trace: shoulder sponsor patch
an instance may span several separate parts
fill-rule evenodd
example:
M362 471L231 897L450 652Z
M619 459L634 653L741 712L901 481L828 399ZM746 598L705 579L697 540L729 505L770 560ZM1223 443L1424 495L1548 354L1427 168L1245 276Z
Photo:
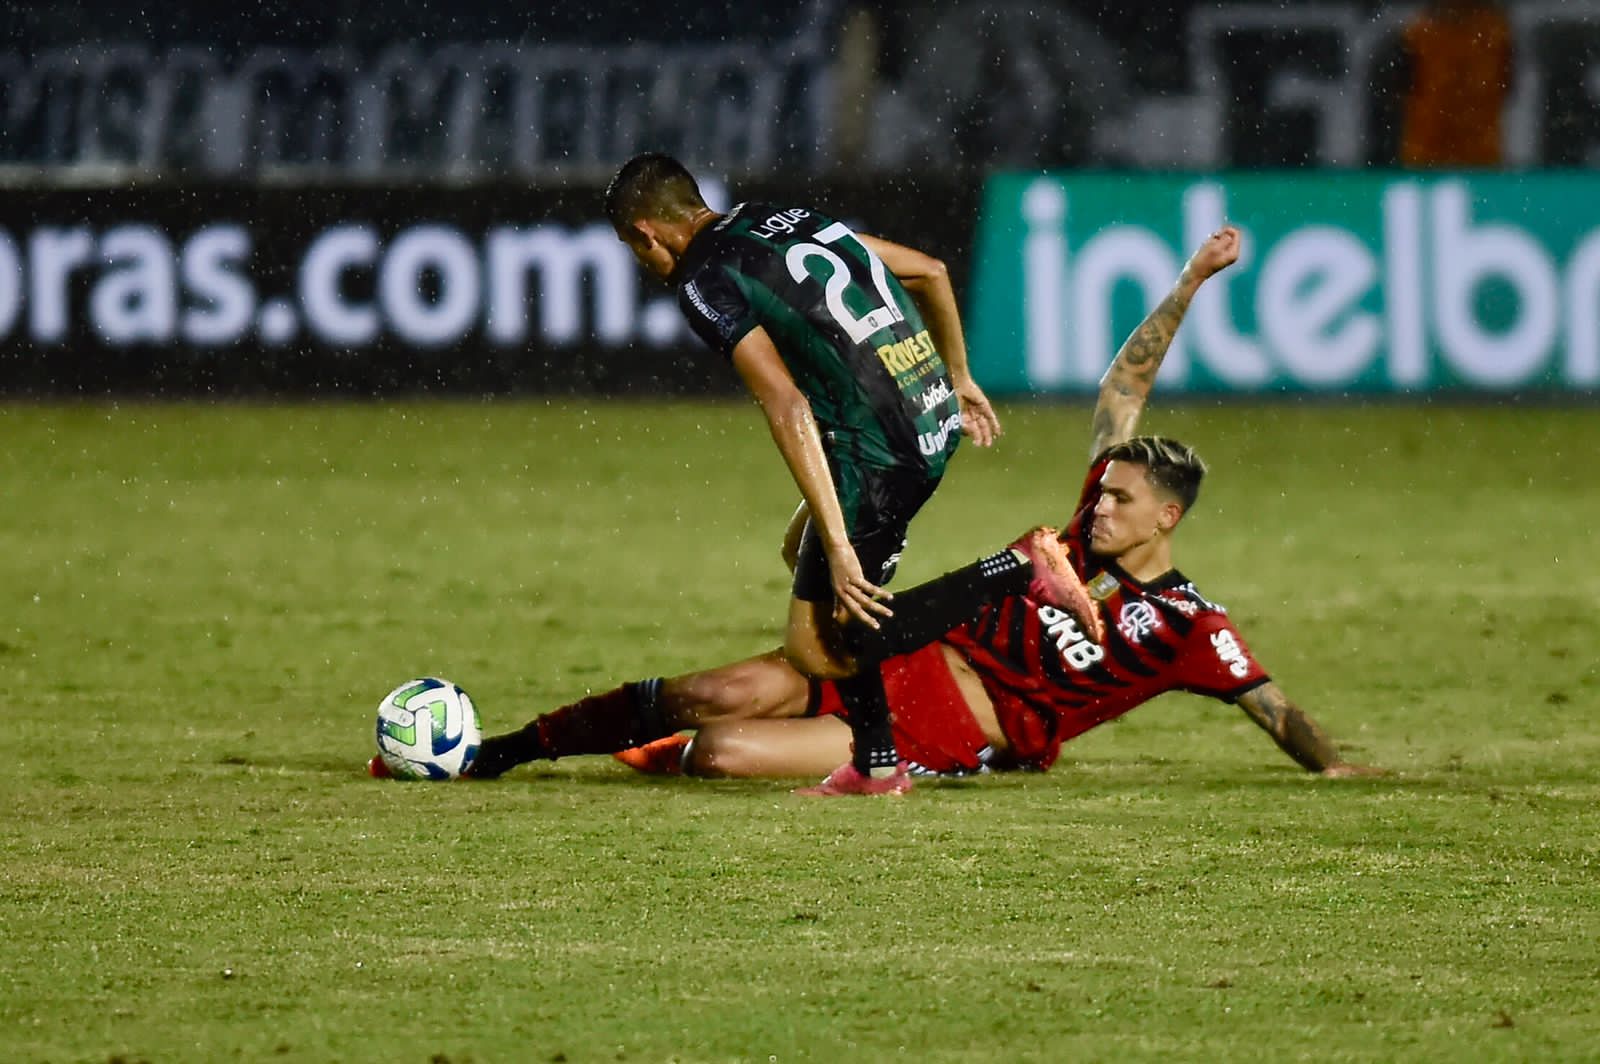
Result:
M1092 597L1099 601L1104 601L1108 599L1120 589L1120 583L1116 577L1108 572L1102 571L1090 579L1086 586Z
M683 284L682 289L683 296L688 302L717 332L725 340L730 339L737 324L735 319L712 306L705 298L696 282L691 280Z

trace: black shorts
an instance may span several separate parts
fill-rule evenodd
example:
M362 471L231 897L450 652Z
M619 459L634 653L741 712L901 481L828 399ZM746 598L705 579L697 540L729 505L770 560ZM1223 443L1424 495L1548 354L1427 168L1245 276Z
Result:
M866 579L882 587L892 579L905 543L909 522L933 493L940 480L920 472L841 466L830 462L849 538ZM833 600L832 580L823 545L812 521L808 521L803 532L793 582L793 596L802 601L827 603Z

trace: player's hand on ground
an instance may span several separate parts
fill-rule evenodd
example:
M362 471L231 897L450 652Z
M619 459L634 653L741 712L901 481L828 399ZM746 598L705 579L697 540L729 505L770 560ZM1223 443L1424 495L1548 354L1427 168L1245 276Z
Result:
M1323 769L1319 774L1326 778L1366 778L1379 777L1388 775L1387 770L1376 766L1364 765L1342 762Z
M955 391L960 407L963 432L977 446L988 447L1003 433L998 417L986 395L971 377L955 384Z
M1231 225L1226 225L1211 235L1190 258L1189 267L1199 279L1207 278L1237 261L1241 253L1242 237L1239 229Z
M892 616L893 611L884 601L892 597L890 593L866 579L854 550L847 543L841 550L829 553L829 564L836 604L836 614L843 623L854 619L875 629L880 627L877 618Z

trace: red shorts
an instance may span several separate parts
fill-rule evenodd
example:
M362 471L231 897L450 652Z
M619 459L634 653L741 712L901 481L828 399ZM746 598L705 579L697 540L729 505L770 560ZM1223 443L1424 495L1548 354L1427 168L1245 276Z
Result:
M886 660L881 666L886 696L891 712L894 738L901 757L924 772L954 775L985 771L997 756L968 707L944 657L941 644L935 643L912 653ZM833 682L813 682L809 715L848 718Z

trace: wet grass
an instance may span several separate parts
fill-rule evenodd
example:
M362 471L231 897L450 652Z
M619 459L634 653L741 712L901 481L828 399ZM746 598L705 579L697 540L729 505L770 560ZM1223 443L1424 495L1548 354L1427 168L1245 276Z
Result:
M1234 709L1177 695L1074 742L1051 775L924 785L906 802L809 804L775 783L650 782L601 759L523 770L492 786L377 785L361 776L376 698L407 676L439 672L465 685L496 728L615 681L739 657L774 644L786 585L776 551L794 493L754 411L742 404L494 403L286 406L0 405L0 666L15 756L0 785L0 1058L19 1061L920 1059L1587 1060L1600 1044L1600 801L1597 652L1600 421L1591 409L1243 406L1154 410L1149 425L1197 444L1215 471L1178 543L1182 567L1233 613L1276 678L1353 751L1395 770L1388 780L1331 782L1307 778ZM965 455L914 530L903 582L960 564L1035 521L1063 518L1082 474L1085 409L1012 406L999 450Z

